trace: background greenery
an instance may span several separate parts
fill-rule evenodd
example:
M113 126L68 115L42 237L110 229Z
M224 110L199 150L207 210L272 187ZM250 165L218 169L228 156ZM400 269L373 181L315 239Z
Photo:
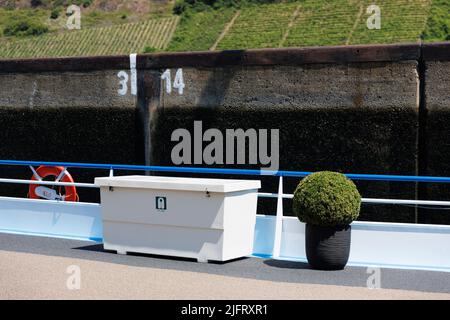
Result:
M450 40L449 32L450 16L450 0L379 0L375 3L381 8L381 30L369 30L365 24L370 14L365 11L372 1L368 0L172 0L165 1L155 0L110 0L47 0L15 1L0 1L0 58L107 54L137 52L211 50L328 45L446 41ZM82 6L82 30L67 30L66 24L67 18L66 9L71 3Z

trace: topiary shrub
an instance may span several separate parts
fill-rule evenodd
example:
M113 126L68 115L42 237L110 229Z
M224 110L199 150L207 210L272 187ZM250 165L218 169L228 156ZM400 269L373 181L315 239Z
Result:
M357 218L360 211L361 201L361 197L354 183L342 174L334 172L323 171L311 174L300 181L294 193L293 204L293 211L302 222L313 225L326 226L332 226L347 225Z

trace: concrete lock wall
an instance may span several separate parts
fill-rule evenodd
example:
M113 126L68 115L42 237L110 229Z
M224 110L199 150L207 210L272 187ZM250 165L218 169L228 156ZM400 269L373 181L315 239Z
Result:
M334 170L345 172L416 174L418 122L418 78L416 61L353 63L339 65L321 64L298 66L233 67L227 68L183 69L186 86L184 95L163 93L159 118L158 136L153 139L155 154L153 163L163 165L170 164L170 149L175 144L167 144L174 129L179 128L193 129L193 120L203 120L203 129L218 128L222 133L228 128L255 128L280 129L280 168L284 170L303 170L307 171ZM402 184L368 183L360 185L365 196L415 198L415 186ZM414 208L371 207L364 210L365 218L410 221L414 219ZM277 190L277 179L265 178L264 186L269 190ZM287 179L286 190L293 191L299 179ZM275 201L266 201L272 203L263 209L269 212L275 211ZM286 208L289 213L291 205L287 199Z
M422 160L420 164L422 172L427 175L448 175L450 172L450 140L449 136L450 132L450 61L425 61L424 93L424 107L421 152L423 153ZM438 196L444 200L450 200L450 186L446 184L424 184L419 190L421 197L429 198ZM437 212L433 210L422 209L421 221L429 221L433 223L439 223L442 221L450 222L449 211ZM447 50L447 58L450 54Z
M110 162L132 164L139 160L138 149L139 134L136 124L136 97L129 95L120 97L117 93L117 70L18 72L0 72L0 95L0 135L2 143L0 158L5 159L53 161ZM27 179L31 177L30 168L12 167L1 167L1 176ZM29 188L25 185L0 184L0 195L26 196ZM106 173L101 171L71 169L70 171L77 181L92 182L94 177ZM79 192L80 198L85 201L99 201L98 193L80 187Z
M116 91L121 87L117 73L124 70L130 76L129 56L0 61L0 82L5 84L0 91L0 119L4 144L0 154L2 159L20 159L172 165L171 151L177 142L171 142L171 133L179 127L193 132L194 120L202 121L203 129L217 128L225 135L225 129L280 129L280 169L309 171L334 170L342 172L450 176L450 165L446 165L446 136L450 86L449 68L450 44L406 44L391 45L333 47L139 55L137 59L137 96L130 95L130 80L127 94L122 96ZM417 185L413 183L357 182L363 197L447 199L450 186L436 185ZM412 207L370 205L363 208L361 219L366 220L439 223L450 223L449 215ZM175 87L168 94L162 75L169 69L172 85L178 68L182 71L185 86L181 95ZM276 191L277 178L263 177L263 191ZM260 213L274 213L275 201L265 200L259 206ZM285 192L292 192L299 179L285 179ZM1 168L2 176L20 173L23 178L30 176L27 170L11 172ZM261 168L261 164L247 165L215 165L220 167ZM90 179L96 172L88 175L75 172L77 181ZM25 192L1 186L1 194ZM81 198L96 200L97 196L86 192ZM286 199L285 210L289 215L291 203Z

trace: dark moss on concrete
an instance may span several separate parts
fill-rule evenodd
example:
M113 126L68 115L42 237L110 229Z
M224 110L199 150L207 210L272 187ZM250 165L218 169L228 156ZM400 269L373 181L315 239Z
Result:
M159 109L158 114L153 123L152 140L153 165L173 165L171 159L171 151L176 142L171 142L171 132L177 128L185 128L192 133L194 120L202 120L204 130L211 128L218 128L224 133L226 128L280 129L280 169L285 170L314 171L328 170L353 173L395 174L415 175L417 162L417 142L418 116L416 112L398 108L358 109L354 108L318 109L274 108L255 109L235 107L237 108L169 108ZM410 183L399 183L355 181L363 197L398 198L409 198L414 199L416 190L415 185ZM360 220L414 222L416 209L409 207L363 205ZM263 191L277 191L277 179L273 177L262 177ZM275 200L262 201L259 207L260 213L270 214L275 212ZM285 178L285 192L292 193L299 179ZM229 168L260 168L260 165L220 165ZM285 199L285 214L291 214L291 201Z
M143 164L143 148L136 143L141 140L137 139L136 112L133 108L77 108L66 107L62 108L31 109L27 108L0 108L0 140L2 144L0 150L0 159L79 162L104 163ZM102 170L68 169L77 182L93 182L94 177L109 174ZM0 171L0 176L5 177L28 179L32 174L30 168L10 167L1 166ZM27 196L27 186L0 184L0 196ZM80 200L88 202L99 200L98 190L92 189L78 188Z
M426 61L421 63L422 69L420 70L422 74L421 89L422 102L421 109L421 117L420 174L432 176L450 176L450 164L449 160L450 148L450 102L449 98L450 80L450 68L448 45L438 44L433 45L427 45L424 49L424 58L434 57L442 61ZM419 193L421 199L434 200L450 200L450 184L422 184ZM449 208L435 208L429 209L422 208L419 212L419 222L424 223L439 223L450 224L450 212Z
M443 176L450 177L450 109L436 109L428 110L426 115L425 146L426 149L424 163L425 171L421 174L432 176ZM421 190L423 199L450 201L450 184L438 183L426 183ZM443 210L421 208L419 216L419 223L425 223L450 224L450 207Z

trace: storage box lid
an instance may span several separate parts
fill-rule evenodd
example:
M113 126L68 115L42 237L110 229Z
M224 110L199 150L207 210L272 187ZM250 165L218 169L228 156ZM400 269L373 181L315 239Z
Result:
M178 177L154 176L131 175L129 176L103 177L95 178L95 184L99 186L125 187L134 188L162 189L167 190L201 191L218 192L233 192L247 190L259 189L262 183L258 180L245 180L223 179L186 178Z

